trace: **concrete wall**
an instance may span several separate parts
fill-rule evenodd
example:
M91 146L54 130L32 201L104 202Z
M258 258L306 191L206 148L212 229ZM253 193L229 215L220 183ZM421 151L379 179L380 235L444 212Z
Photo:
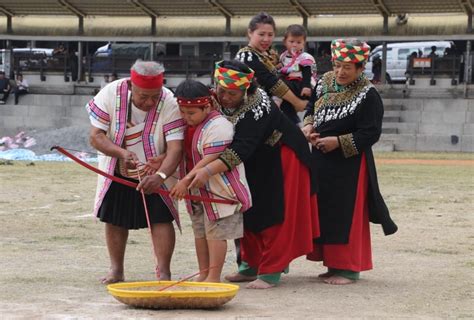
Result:
M89 125L88 117L84 106L90 100L92 96L78 95L50 95L28 94L20 97L20 103L17 105L13 105L13 98L11 95L6 105L0 105L0 135L10 135L15 134L20 131L25 131L54 129L71 126Z
M404 99L384 98L385 110L382 138L374 149L389 151L393 150L402 151L423 151L474 152L474 100L468 99L430 99L426 98L412 99ZM6 105L0 105L0 135L13 135L20 131L46 130L72 126L89 126L89 121L84 106L91 99L93 95L85 95L30 94L20 97L20 105L13 105L13 96L10 97Z
M384 122L383 128L391 128L396 130L394 132L383 134L381 139L384 143L393 142L394 150L405 151L432 151L455 152L474 152L474 100L468 99L384 99L384 103L386 107L386 112L385 116L396 117L400 117L398 122Z

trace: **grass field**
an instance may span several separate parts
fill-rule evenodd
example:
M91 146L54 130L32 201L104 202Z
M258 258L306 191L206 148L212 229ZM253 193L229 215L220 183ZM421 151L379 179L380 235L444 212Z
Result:
M37 163L15 162L11 165L0 165L0 318L104 319L133 318L221 318L244 319L322 317L327 318L353 317L362 318L449 318L474 318L474 157L470 154L381 153L376 155L381 190L400 231L391 237L384 237L379 225L371 225L375 269L362 274L362 280L354 285L337 287L324 284L317 279L317 274L325 270L321 265L299 258L291 265L291 271L277 288L263 291L247 290L242 287L236 298L219 310L186 310L164 311L132 309L114 300L98 280L108 269L108 260L104 237L103 224L91 217L96 178L94 174L73 163ZM126 281L154 280L154 264L147 230L131 231L126 257ZM191 227L187 215L182 213L183 234L178 236L172 266L174 280L197 271ZM230 244L224 273L234 271L233 251ZM390 162L391 159L447 160L442 162Z

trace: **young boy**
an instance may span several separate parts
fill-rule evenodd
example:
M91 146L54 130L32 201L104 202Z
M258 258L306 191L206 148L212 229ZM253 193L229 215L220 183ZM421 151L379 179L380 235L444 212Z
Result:
M300 25L295 24L288 26L284 36L284 43L286 50L280 55L280 67L279 72L294 94L304 99L310 97L312 88L315 84L316 66L314 57L304 51L307 36L305 28ZM291 104L283 100L280 108L294 123L298 124L300 120L295 110Z
M186 80L179 85L176 90L176 95L181 114L187 124L184 143L185 156L180 171L182 178L171 191L171 196L180 199L190 192L203 197L232 200L234 204L226 204L210 202L201 202L187 201L186 205L191 216L200 273L198 281L213 282L219 282L227 250L227 240L236 239L243 237L243 214L251 205L251 197L245 175L243 164L230 171L214 175L208 168L209 182L204 188L187 190L192 180L190 176L199 168L207 168L206 165L216 159L232 140L234 131L232 123L225 119L218 111L214 110L209 89L201 83L193 80Z

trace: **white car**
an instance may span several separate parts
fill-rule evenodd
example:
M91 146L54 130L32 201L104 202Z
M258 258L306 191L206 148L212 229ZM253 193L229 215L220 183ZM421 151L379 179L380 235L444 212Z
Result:
M428 56L432 50L433 45L436 47L436 53L438 57L442 57L446 49L454 46L453 42L447 41L428 41L424 42L415 42L393 43L387 43L387 58L386 73L387 81L405 81L406 77L405 74L407 70L408 60L409 56L414 52L424 57ZM372 67L372 62L375 56L382 58L382 45L379 45L372 50L364 72L368 76L369 80L373 78Z

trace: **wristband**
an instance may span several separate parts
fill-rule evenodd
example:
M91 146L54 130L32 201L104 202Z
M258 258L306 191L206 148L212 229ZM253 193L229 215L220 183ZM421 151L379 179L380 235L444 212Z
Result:
M206 166L208 165L204 166L205 169L208 175L211 177L213 176L213 174L209 168Z
M166 180L167 179L167 175L164 173L160 171L158 171L157 170L156 175L160 176L163 180Z

